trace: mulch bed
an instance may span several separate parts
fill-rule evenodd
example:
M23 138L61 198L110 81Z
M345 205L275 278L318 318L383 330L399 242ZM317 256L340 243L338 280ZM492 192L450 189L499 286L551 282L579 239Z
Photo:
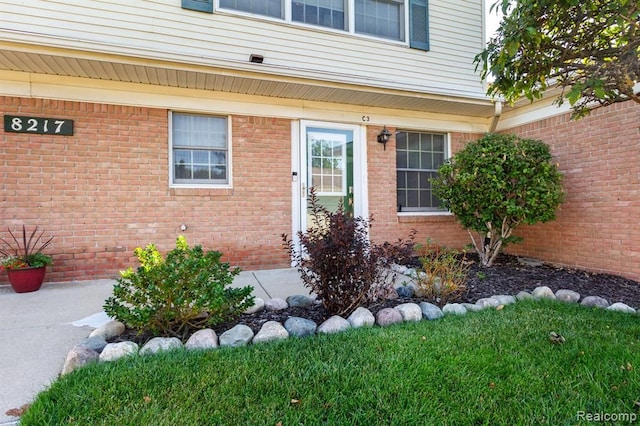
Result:
M560 289L574 290L582 296L601 296L610 303L622 302L636 309L640 308L640 283L616 275L592 273L586 271L544 264L536 266L521 263L517 257L501 254L491 268L482 268L474 255L467 255L467 260L471 263L466 284L467 289L463 296L454 302L463 303L473 303L482 298L500 294L515 295L522 291L532 292L537 286L546 286L555 292ZM248 325L256 334L267 320L283 323L291 316L303 317L320 324L331 316L322 306L317 305L310 308L290 308L280 311L263 310L253 314L243 314L237 320L212 327L218 335L240 323ZM395 306L401 303L425 301L440 305L437 301L415 298L400 298L383 301L367 307L374 315L382 308ZM133 330L129 330L117 340L132 340L142 344L154 336L136 336Z
M461 303L474 303L479 299L500 294L515 295L521 291L532 291L539 286L547 286L555 292L560 289L574 290L583 296L599 296L605 298L609 303L622 302L635 308L640 308L640 283L615 275L591 273L581 270L558 267L547 264L532 266L519 262L517 257L501 254L491 268L482 268L474 255L467 255L467 260L471 262L467 282L467 292L456 302ZM254 314L241 316L235 323L244 323L257 332L263 323L271 320L283 323L292 315L314 320L318 325L331 316L320 306L310 308L291 308L276 312L264 311ZM374 314L384 307L392 307L401 303L425 301L440 305L437 301L417 298L400 298L378 303L367 308ZM231 324L224 324L219 327L220 332L230 328Z

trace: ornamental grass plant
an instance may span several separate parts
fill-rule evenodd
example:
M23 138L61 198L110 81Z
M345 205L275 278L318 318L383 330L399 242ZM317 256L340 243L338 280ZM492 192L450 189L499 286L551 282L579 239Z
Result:
M36 226L32 232L28 235L25 224L22 227L22 238L18 238L10 229L7 230L11 238L6 239L0 238L0 242L4 243L4 247L0 248L0 269L12 270L13 269L36 268L51 265L52 261L51 257L42 253L52 242L53 236L43 239L44 231L37 232L40 229Z

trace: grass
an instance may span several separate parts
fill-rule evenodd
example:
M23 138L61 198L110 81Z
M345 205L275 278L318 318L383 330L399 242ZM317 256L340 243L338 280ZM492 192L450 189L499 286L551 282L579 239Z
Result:
M638 415L640 408L640 320L637 316L547 301L527 301L496 310L384 328L358 329L335 335L268 343L243 348L196 352L181 351L91 365L63 377L39 396L24 416L20 425L84 424L99 425L196 425L205 424L256 425L345 425L401 425L414 424L439 425L484 424L580 424L580 413L624 413ZM566 338L565 344L553 345L548 339L552 330Z

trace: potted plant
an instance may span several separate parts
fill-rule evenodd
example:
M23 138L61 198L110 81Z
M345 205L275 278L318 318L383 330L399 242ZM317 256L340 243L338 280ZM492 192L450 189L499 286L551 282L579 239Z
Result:
M28 237L26 228L23 224L22 237L22 241L19 240L10 229L8 230L11 237L8 241L4 239L0 238L6 247L0 249L0 269L6 270L11 285L15 292L20 293L30 292L39 290L43 282L46 271L46 266L52 264L52 260L50 256L46 255L42 252L51 242L53 237L43 240L44 230L39 233L37 225Z

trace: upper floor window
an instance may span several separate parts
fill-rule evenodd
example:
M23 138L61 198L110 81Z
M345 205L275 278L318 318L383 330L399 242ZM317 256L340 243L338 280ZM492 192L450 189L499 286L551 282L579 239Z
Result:
M428 0L219 0L219 8L249 14L278 19L291 23L300 23L375 37L408 43L410 47L423 50L429 50L428 24ZM214 0L182 0L182 8L212 13Z
M171 175L171 184L229 185L229 155L227 118L223 117L178 113L173 112L171 116L171 162L172 166Z
M442 211L439 199L433 194L430 179L436 177L438 168L442 165L447 157L447 139L445 134L409 132L405 131L397 131L396 136L397 201L398 212Z
M220 7L223 8L231 9L249 13L277 18L284 18L282 0L220 0Z
M395 0L355 0L355 32L365 34L396 40L404 41L404 2Z
M346 8L346 0L292 0L291 5L292 21L321 26L341 30L346 30L348 26Z

